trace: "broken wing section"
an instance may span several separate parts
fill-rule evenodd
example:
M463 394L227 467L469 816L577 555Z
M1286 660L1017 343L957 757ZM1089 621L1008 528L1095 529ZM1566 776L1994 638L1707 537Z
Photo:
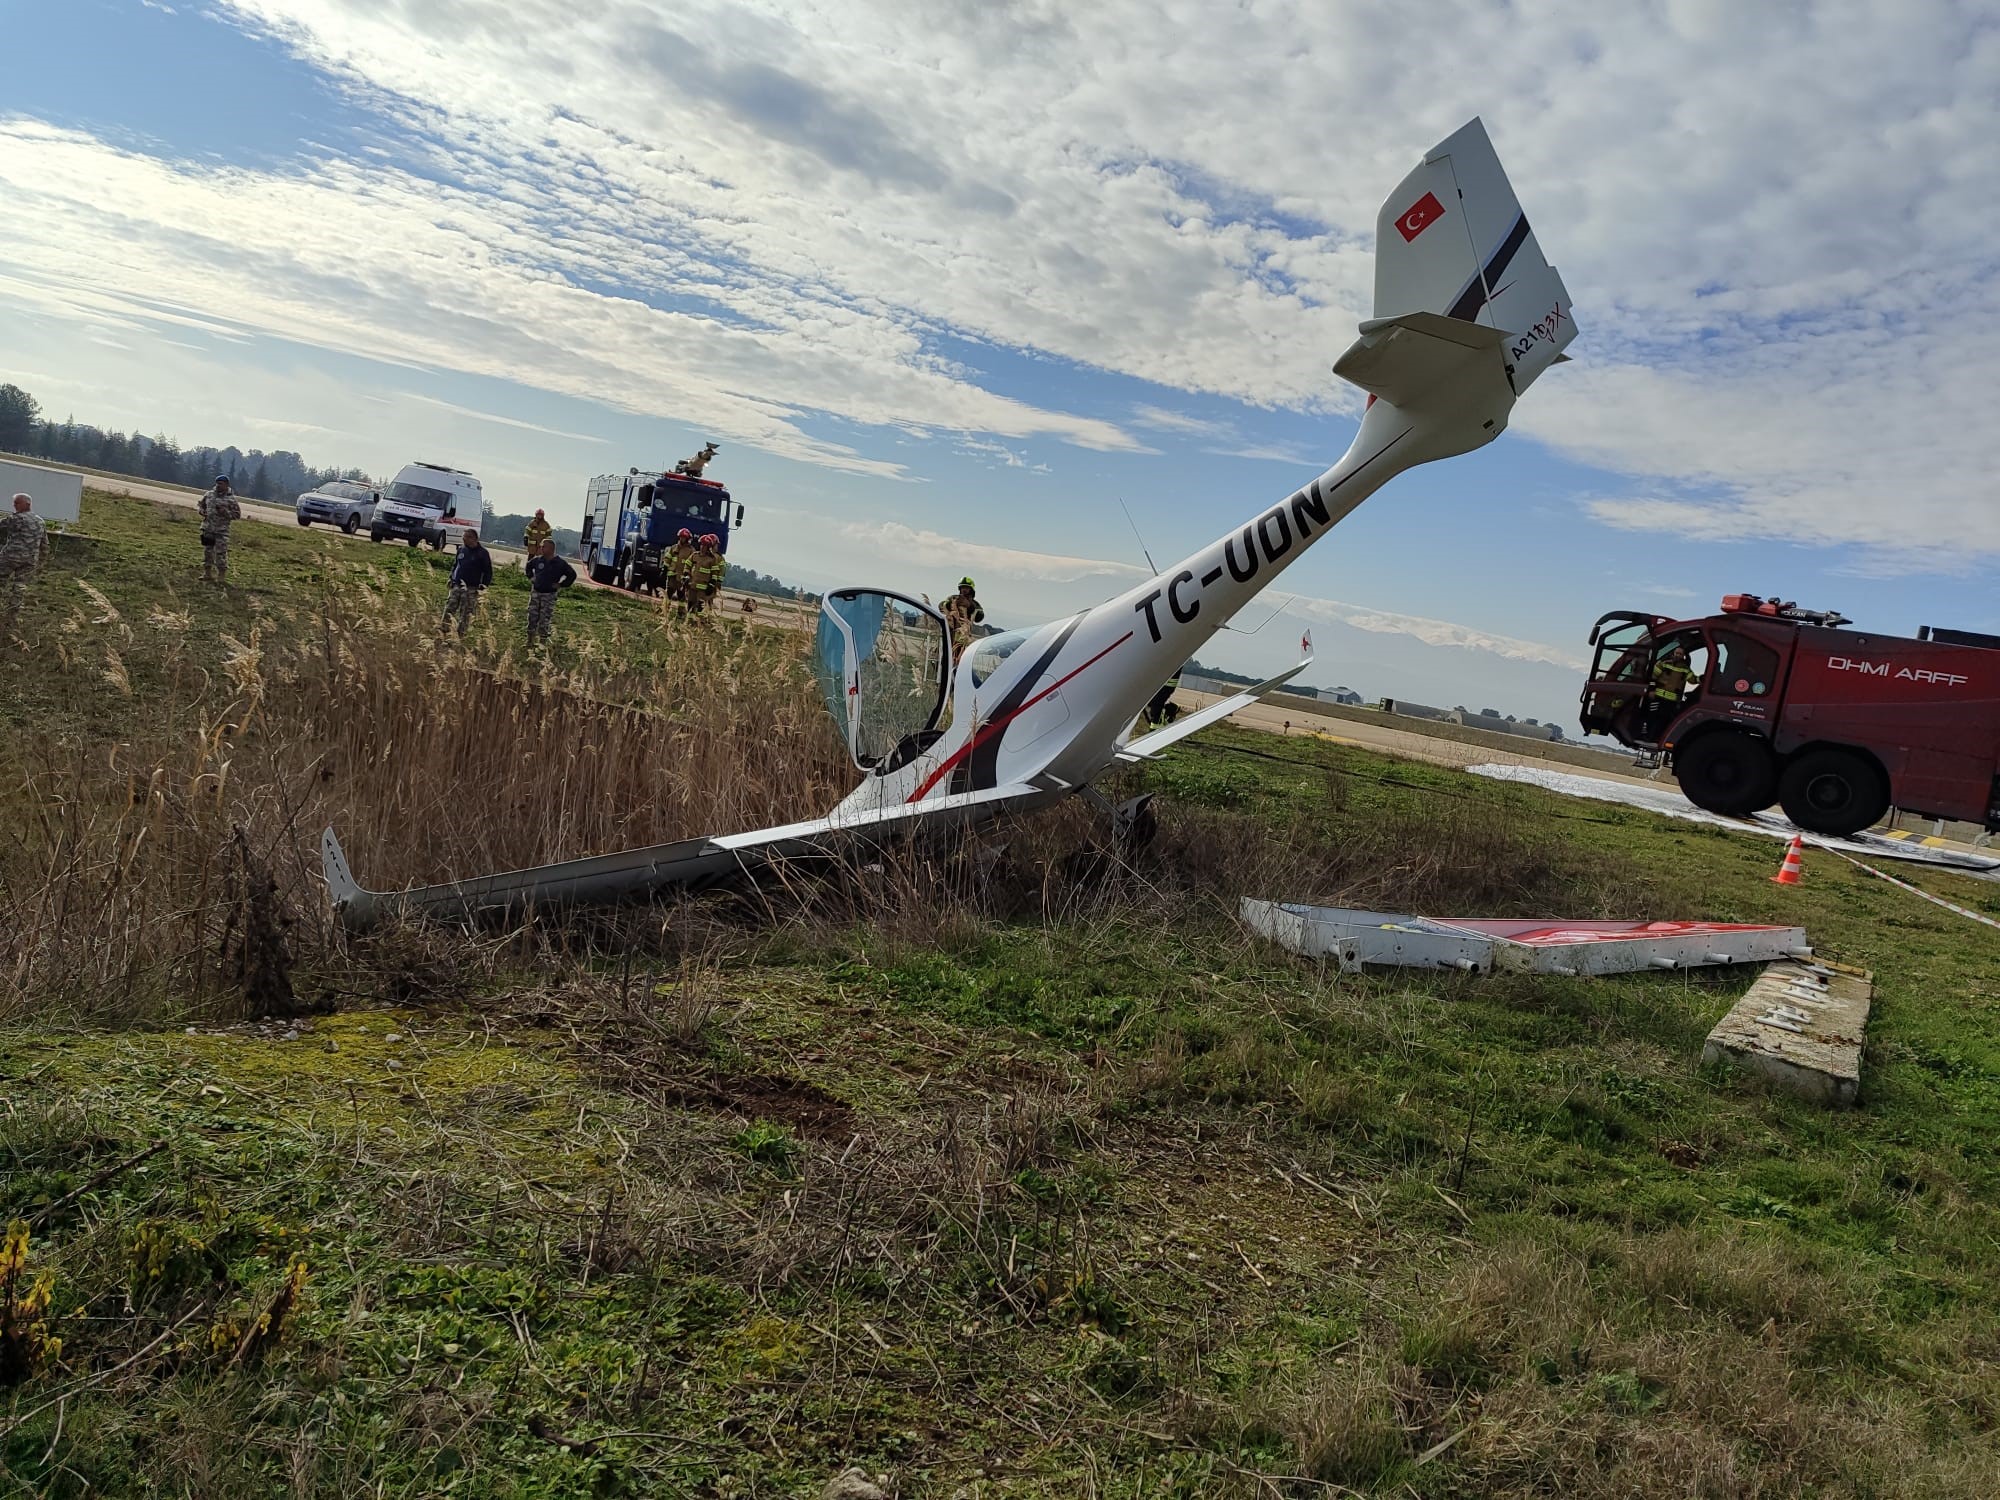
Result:
M1021 782L984 791L933 798L923 803L849 812L754 832L686 840L393 892L368 891L355 881L333 829L326 829L322 839L323 868L330 898L338 919L350 930L362 931L394 915L421 915L460 919L536 906L574 906L607 904L673 889L693 890L717 884L775 859L836 854L923 828L948 828L980 822L1010 810L1028 811L1067 790L1057 783Z

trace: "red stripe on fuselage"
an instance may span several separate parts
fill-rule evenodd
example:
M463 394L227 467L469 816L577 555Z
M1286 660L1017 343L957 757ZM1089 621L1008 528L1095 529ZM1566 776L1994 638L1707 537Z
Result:
M962 764L979 746L1004 730L1013 720L1058 690L1132 637L1134 632L1128 632L1045 690L1024 702L1019 708L983 727L930 775L908 799L907 804L922 800L941 779Z

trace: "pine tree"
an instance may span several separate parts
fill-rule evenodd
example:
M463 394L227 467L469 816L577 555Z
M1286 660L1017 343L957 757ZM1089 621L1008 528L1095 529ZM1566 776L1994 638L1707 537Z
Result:
M176 442L162 434L153 439L145 454L143 470L146 477L164 482L177 483L181 476L180 470L181 460L180 450Z
M0 450L22 453L27 452L34 436L39 414L39 405L35 398L17 385L8 383L0 386Z
M250 488L250 494L253 499L267 501L273 497L273 489L267 461L260 461L256 469Z

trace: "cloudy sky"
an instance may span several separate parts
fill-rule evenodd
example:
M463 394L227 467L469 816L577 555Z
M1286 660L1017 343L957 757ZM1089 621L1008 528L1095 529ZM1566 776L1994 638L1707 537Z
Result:
M1203 655L1242 670L1280 667L1310 623L1329 685L1571 721L1585 632L1610 607L1701 613L1724 591L1780 592L1895 631L1931 622L2000 631L2000 498L1989 459L2000 370L2000 10L1989 4L1314 2L1310 4L559 0L0 0L0 370L59 415L389 471L416 456L475 470L498 508L575 517L587 476L723 445L716 469L751 511L735 559L801 583L882 582L937 594L970 569L996 618L1019 624L1103 598L1146 566L1184 555L1339 457L1359 406L1328 368L1367 311L1375 210L1426 147L1480 114L1575 301L1581 336L1489 449L1400 477L1286 574L1281 591Z

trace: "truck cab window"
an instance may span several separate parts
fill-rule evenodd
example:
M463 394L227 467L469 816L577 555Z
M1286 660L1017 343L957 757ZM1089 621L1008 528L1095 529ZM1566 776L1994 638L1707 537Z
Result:
M1715 661L1707 680L1710 691L1733 697L1764 697L1775 688L1779 664L1776 652L1751 639L1718 631L1715 636Z

